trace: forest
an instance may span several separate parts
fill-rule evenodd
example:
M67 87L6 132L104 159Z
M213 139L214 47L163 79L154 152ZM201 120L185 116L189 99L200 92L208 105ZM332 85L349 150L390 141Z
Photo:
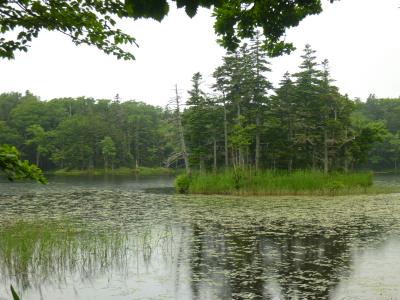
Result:
M400 99L379 99L372 95L364 102L341 94L336 86L330 72L328 60L318 60L315 51L308 44L304 49L297 72L293 74L286 73L275 88L267 78L271 71L267 55L258 36L242 45L237 50L227 52L220 65L213 71L213 82L204 82L201 73L192 74L192 88L183 95L166 95L166 99L173 97L173 101L165 107L156 107L136 100L122 101L117 94L114 99L72 98L61 98L44 101L30 92L0 94L0 143L16 146L24 158L47 171L63 169L72 170L160 167L182 168L186 154L191 169L212 170L234 167L249 167L255 170L263 169L300 170L307 169L320 170L326 173L333 170L347 171L352 169L371 168L378 170L397 169L400 152Z

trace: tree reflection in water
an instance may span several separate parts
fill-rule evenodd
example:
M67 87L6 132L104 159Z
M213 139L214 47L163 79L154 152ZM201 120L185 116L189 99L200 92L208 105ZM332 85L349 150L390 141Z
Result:
M358 239L373 238L380 233L379 226L366 222L363 229L374 228L373 231L347 227L330 228L332 234L328 234L322 229L317 227L291 227L286 231L277 231L272 234L265 234L266 228L261 226L225 228L219 225L212 226L208 224L202 228L199 224L192 224L192 237L190 249L190 262L193 299L322 299L329 299L330 294L337 285L340 280L348 276L351 270L351 252L355 236L350 236L350 231L359 230ZM284 224L274 224L278 227L287 228Z

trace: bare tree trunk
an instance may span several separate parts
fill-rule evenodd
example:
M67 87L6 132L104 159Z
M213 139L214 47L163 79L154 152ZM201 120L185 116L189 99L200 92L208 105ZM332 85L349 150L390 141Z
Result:
M242 150L239 146L238 153L238 164L241 168L244 164L244 162ZM238 122L240 122L241 111L240 107L240 103L238 101L237 106L237 112Z
M238 161L237 163L237 153L232 147L231 151L232 159L232 164L234 169L236 169Z
M186 148L182 123L180 111L180 105L177 85L175 85L175 89L176 97L175 99L176 103L176 118L181 147L181 150L183 155L185 166L187 176L188 175L192 174L191 173L188 156Z
M216 139L214 136L213 141L213 171L216 172L217 170L217 146Z
M288 163L288 172L292 172L293 166L293 143L292 145L293 138L293 134L291 121L289 121L288 141L288 143L290 146L290 155Z
M36 165L39 166L40 160L40 153L37 149L36 154Z
M312 170L316 170L316 151L314 146L313 145L312 154Z
M228 144L228 134L227 129L228 125L227 118L227 113L226 109L225 100L224 101L224 137L224 142L225 160L225 166L227 169L229 165L229 161Z
M257 113L256 122L256 137L255 154L255 170L257 173L259 169L260 151L260 131L259 133L260 120L259 116Z
M348 146L344 145L344 170L347 174L348 170L348 165L349 163L348 158L347 147ZM346 127L345 133L345 137L347 141L348 136L348 132Z
M205 157L201 154L199 158L199 167L200 173L204 173L205 167L204 158Z
M138 124L136 124L135 135L135 167L138 168L139 168L139 133Z
M328 130L324 129L324 174L328 174L329 170L329 165L328 148L328 140L327 131Z

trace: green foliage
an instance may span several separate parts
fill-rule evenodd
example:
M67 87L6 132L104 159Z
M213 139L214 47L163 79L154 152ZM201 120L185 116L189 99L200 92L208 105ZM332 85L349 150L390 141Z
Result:
M185 174L182 174L178 176L177 177L175 180L174 185L177 192L181 194L185 194L189 192L189 190L191 183L191 178L189 175Z
M25 96L17 94L0 94L0 107L7 107L8 114L0 113L0 143L8 143L14 145L21 151L23 158L35 162L46 171L58 168L79 169L100 168L105 166L118 168L125 167L129 168L138 167L159 167L175 148L168 134L171 129L172 125L167 123L168 113L160 108L136 101L126 101L122 103L117 100L95 100L91 98L65 98L42 101L28 92Z
M16 148L8 145L0 145L0 170L4 172L9 180L12 181L18 179L31 179L44 184L47 182L43 175L41 170L35 165L31 164L25 160L20 160L20 155Z
M251 144L252 134L255 128L255 125L251 124L249 125L245 125L245 121L246 119L243 115L238 117L234 119L234 124L232 127L232 133L230 137L230 140L232 147L239 149L244 150Z
M370 155L362 156L362 160L366 166L378 170L391 170L398 171L398 164L400 157L399 139L400 133L400 124L399 120L400 106L400 98L394 99L378 99L373 95L370 96L365 103L359 102L357 106L357 114L353 117L355 122L361 130L363 134L363 138L366 142L371 137L378 137L378 142L373 143L369 143Z
M333 195L337 194L337 192L345 187L343 183L339 181L335 180L331 181L326 184L326 187L331 195Z
M102 140L100 142L101 150L104 157L104 162L105 169L107 169L109 160L111 160L111 161L115 158L116 154L116 149L115 144L111 137L107 136Z
M200 73L193 76L193 87L189 92L190 97L188 103L190 107L184 112L183 116L190 157L193 166L200 160L200 169L214 169L223 154L226 166L243 168L251 166L258 170L263 168L278 169L308 169L330 171L350 170L360 166L366 159L374 144L382 140L385 130L383 124L371 122L358 122L355 118L356 102L340 94L331 77L328 60L319 63L315 52L309 44L305 46L298 72L292 75L287 72L273 95L272 87L268 80L267 75L270 70L261 36L256 34L254 39L249 41L249 45L243 43L237 51L227 53L221 66L217 67L213 74L215 81L213 87L217 94L213 97L206 97L199 87ZM223 146L225 151L218 151Z
M0 57L13 58L16 51L27 51L32 40L37 37L40 31L44 29L63 33L71 38L72 42L77 45L82 44L93 45L107 54L111 54L120 59L134 59L133 54L123 49L123 45L136 44L135 38L119 29L116 25L118 18L151 18L160 21L168 14L170 4L165 0L94 1L85 0L61 1L41 1L23 0L13 1L8 0L0 2ZM287 28L297 26L306 16L320 13L322 9L320 0L272 1L267 0L242 2L237 0L175 0L177 8L184 8L188 16L192 17L197 13L198 7L214 8L215 23L214 28L216 33L220 38L221 44L228 49L233 50L238 47L240 40L255 37L257 29L261 28L266 38L264 46L272 56L289 52L294 48L292 44L285 42L284 37ZM9 32L16 32L16 38L9 38Z
M122 49L120 45L135 43L135 39L122 31L116 27L116 18L128 17L128 11L124 3L119 1L115 2L93 1L24 1L4 1L0 2L0 32L4 37L0 37L0 57L10 58L14 58L14 53L18 50L27 51L32 39L36 38L41 30L59 31L70 37L73 42L78 45L81 44L93 45L108 54L112 54L119 58L128 59L134 59L132 54ZM8 39L5 34L16 30L16 39Z

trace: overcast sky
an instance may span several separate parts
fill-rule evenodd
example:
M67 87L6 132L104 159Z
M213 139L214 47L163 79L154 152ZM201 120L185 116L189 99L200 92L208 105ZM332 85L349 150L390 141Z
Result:
M105 55L94 47L76 46L64 35L57 33L42 32L27 53L18 53L15 60L0 60L0 92L23 91L28 90L46 100L58 97L70 97L85 96L97 98L112 98L118 93L123 100L134 99L157 105L164 106L173 94L173 87L176 82L186 98L192 74L198 71L203 73L205 84L210 83L213 70L218 66L225 51L216 42L216 37L213 31L213 21L210 10L202 10L192 19L188 18L183 11L171 9L170 13L162 23L150 20L128 21L121 23L122 28L136 37L141 48L131 48L136 57L135 61L119 61L115 57ZM292 41L298 49L295 53L271 60L272 66L271 80L276 86L285 71L295 72L300 62L299 55L307 42L316 50L319 60L329 59L332 74L341 92L364 99L371 93L375 93L378 97L400 97L400 0L344 0L331 4L324 0L324 12L317 16L308 17L296 28L289 30L287 40Z

